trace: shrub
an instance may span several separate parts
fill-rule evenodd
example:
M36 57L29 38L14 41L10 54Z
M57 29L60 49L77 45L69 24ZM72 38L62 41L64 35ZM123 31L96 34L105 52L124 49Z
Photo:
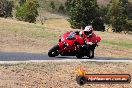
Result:
M80 28L82 25L83 27L89 25L87 24L91 24L92 21L97 21L99 20L93 20L97 18L98 18L100 14L99 13L99 9L97 4L97 0L84 0L86 1L82 0L71 0L73 1L69 3L71 4L67 6L69 6L68 10L69 8L69 13L70 17L69 21L71 25L72 28ZM97 25L95 26L101 25L97 23L99 22L96 22Z
M108 6L108 10L106 18L108 22L107 22L110 26L111 24L113 28L113 32L119 32L123 31L125 26L128 24L127 21L128 17L127 16L126 5L127 4L123 2L126 0L111 0L110 4Z
M58 9L58 12L61 13L65 13L65 10L63 5L61 4Z
M12 10L13 6L14 6L12 1L2 0L0 0L0 17L12 17Z
M56 8L55 5L54 1L51 1L50 3L50 7L53 12L54 12Z
M36 21L36 17L38 16L38 12L37 9L39 6L38 2L35 0L28 0L24 3L25 4L17 8L16 15L17 19L20 20L28 22L33 23Z

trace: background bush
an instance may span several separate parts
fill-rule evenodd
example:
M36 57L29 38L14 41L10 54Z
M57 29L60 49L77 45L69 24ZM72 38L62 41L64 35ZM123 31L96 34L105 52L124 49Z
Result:
M63 5L61 4L58 9L58 12L64 14L65 13L65 9Z
M100 16L98 4L97 6L97 0L84 0L86 1L82 0L71 0L73 1L69 1L69 5L67 1L67 5L70 6L66 9L69 9L69 14L70 18L69 21L71 25L72 28L81 28L81 26L85 27L86 26L92 23L90 22L93 22L94 26L95 29L96 27L96 30L104 30L104 25L103 21L100 20L97 20ZM100 21L102 22L100 23L99 21ZM99 27L101 28L98 28Z
M38 2L35 0L27 0L23 5L17 8L16 15L17 19L20 20L28 22L33 23L36 21L36 17L38 16L38 12L37 9L39 6Z
M112 28L113 32L121 32L125 29L128 29L124 27L128 27L125 25L129 24L127 22L128 18L127 7L126 9L127 2L126 4L127 0L111 0L110 4L108 6L108 10L106 18L108 22L108 24L112 25L113 29Z
M0 0L0 17L12 17L12 10L13 6L14 6L12 1L2 0Z

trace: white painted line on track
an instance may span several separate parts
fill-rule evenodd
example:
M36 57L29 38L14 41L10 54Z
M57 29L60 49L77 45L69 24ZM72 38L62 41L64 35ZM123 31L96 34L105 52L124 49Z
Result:
M13 64L26 63L36 63L49 62L121 62L128 63L128 62L132 63L132 60L103 60L89 59L63 59L65 60L62 59L60 60L34 60L20 61L0 61L0 64Z

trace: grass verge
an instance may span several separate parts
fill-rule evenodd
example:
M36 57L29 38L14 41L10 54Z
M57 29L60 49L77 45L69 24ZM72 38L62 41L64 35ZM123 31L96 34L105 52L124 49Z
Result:
M109 45L114 45L127 48L132 48L132 41L123 41L125 40L121 41L111 40L102 40L101 42L105 44L109 44L107 45L111 44Z

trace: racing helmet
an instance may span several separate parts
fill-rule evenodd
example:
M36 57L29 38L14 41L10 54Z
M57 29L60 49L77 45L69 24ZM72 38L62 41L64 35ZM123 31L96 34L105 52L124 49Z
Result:
M84 34L87 35L91 35L93 31L93 29L91 25L90 26L86 26L84 30Z

